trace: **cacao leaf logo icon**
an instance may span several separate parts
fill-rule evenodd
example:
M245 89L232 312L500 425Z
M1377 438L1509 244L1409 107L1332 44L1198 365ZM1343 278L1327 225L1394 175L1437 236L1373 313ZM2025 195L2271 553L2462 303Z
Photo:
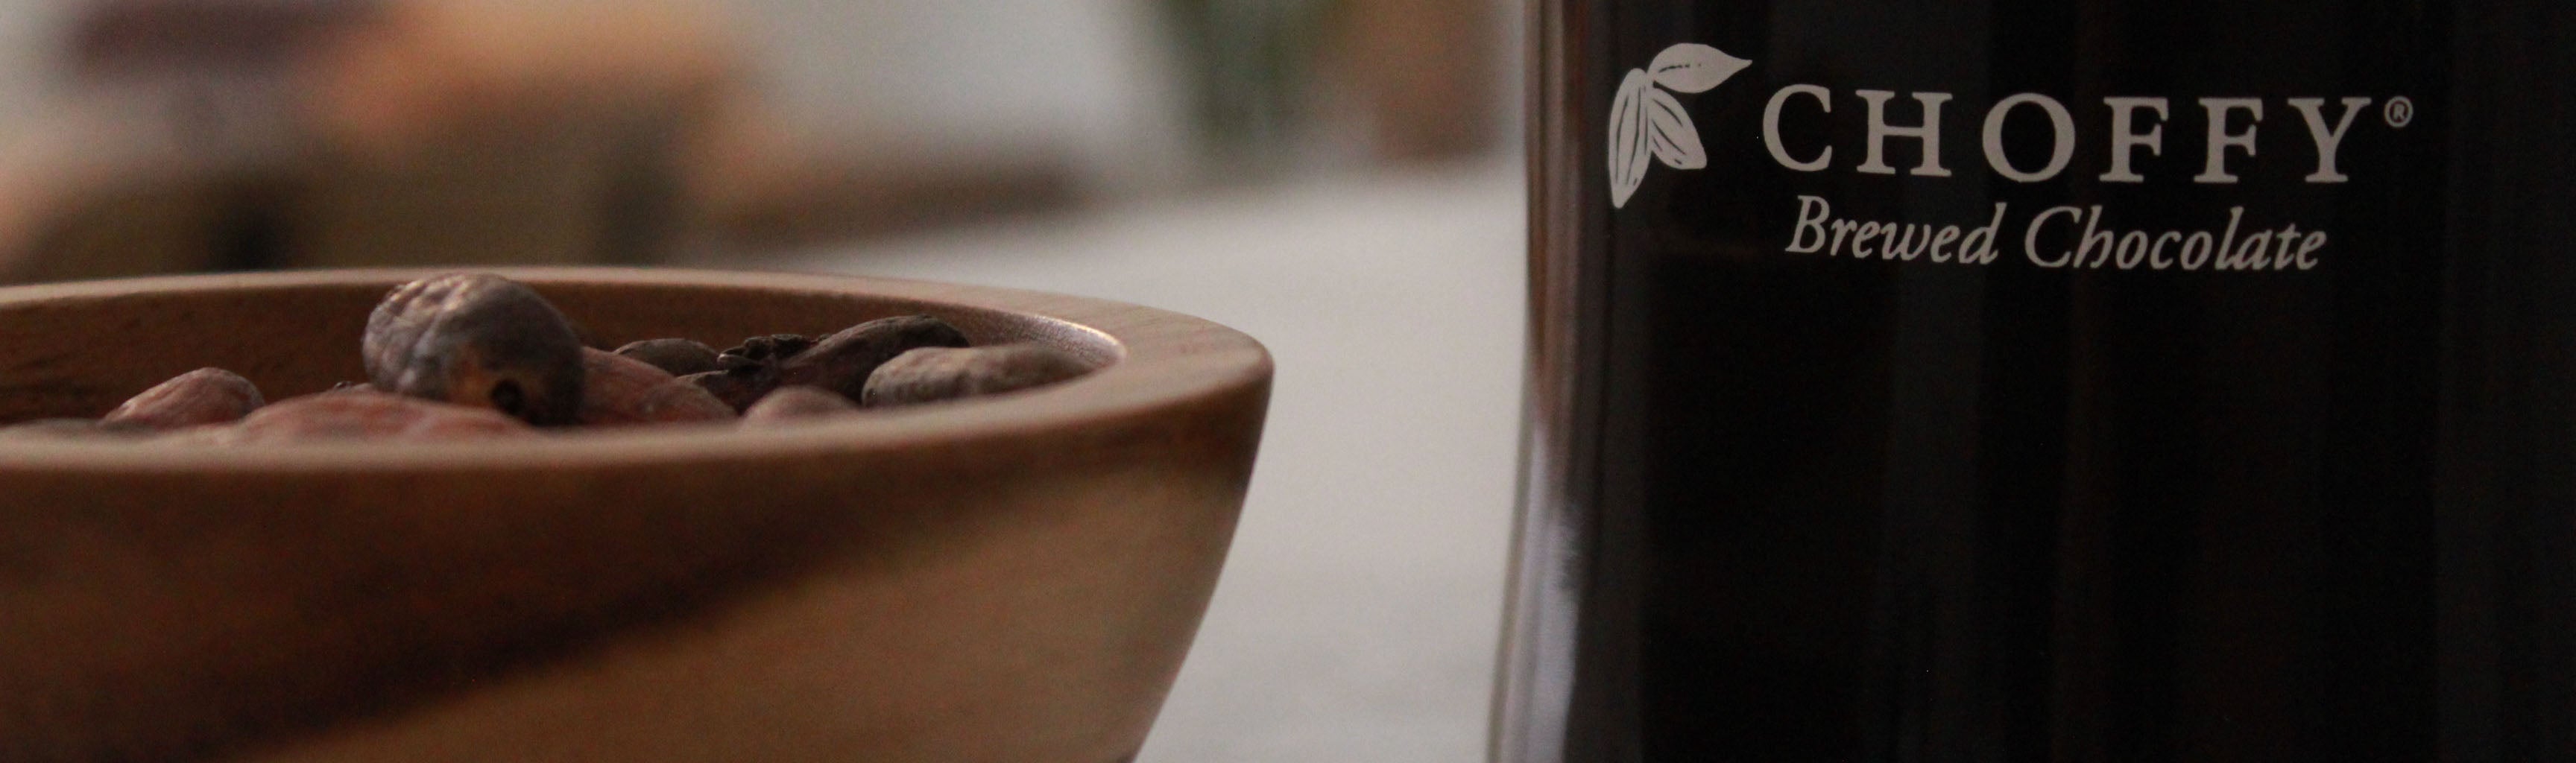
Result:
M1752 63L1706 45L1684 43L1665 48L1645 69L1632 69L1625 75L1614 96L1610 113L1608 170L1612 205L1619 209L1635 193L1651 164L1657 161L1676 170L1694 170L1706 167L1707 155L1696 128L1675 93L1698 93L1713 89Z

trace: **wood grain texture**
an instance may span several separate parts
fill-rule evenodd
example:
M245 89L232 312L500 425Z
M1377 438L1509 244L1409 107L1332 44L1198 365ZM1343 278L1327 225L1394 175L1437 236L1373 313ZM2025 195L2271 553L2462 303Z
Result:
M471 444L280 446L216 449L65 443L0 443L0 761L880 760L884 761L1111 760L1139 746L1204 611L1241 505L1267 402L1271 362L1256 341L1202 320L1098 300L914 282L701 271L513 270L607 343L679 335L721 346L759 332L821 332L880 316L925 312L950 320L979 342L1042 341L1101 367L1068 383L990 399L889 410L753 431L685 424ZM137 280L0 289L0 420L101 413L134 391L200 365L233 368L279 399L357 377L357 329L378 294L420 272L340 272Z

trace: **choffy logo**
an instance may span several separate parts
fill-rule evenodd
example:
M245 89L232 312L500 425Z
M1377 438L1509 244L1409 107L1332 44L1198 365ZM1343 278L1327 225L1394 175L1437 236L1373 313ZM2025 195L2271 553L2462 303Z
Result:
M1762 109L1760 137L1767 154L1783 169L1806 174L1836 170L1878 175L1953 176L1944 156L1966 148L1981 155L1998 178L2021 184L2049 182L2070 171L2078 142L2107 141L2106 165L2095 179L2110 184L2147 183L2147 170L2136 158L2165 156L2170 122L2179 154L2196 138L2202 159L2188 181L2198 186L2238 184L2240 168L2257 157L2257 136L2267 117L2297 116L2313 166L2301 179L2310 184L2340 184L2350 179L2338 162L2339 152L2364 111L2375 111L2390 130L2403 130L2416 119L2416 104L2406 96L2268 97L2255 95L2186 97L2114 95L2099 98L2106 119L2079 133L2078 110L2089 107L2040 92L2014 93L1990 103L1969 125L1945 124L1945 106L1954 104L1953 92L1906 92L1861 88L1843 92L1815 83L1791 83L1774 90ZM1709 156L1695 125L1675 93L1706 93L1752 64L1706 45L1685 43L1663 49L1646 68L1627 71L1616 92L1609 113L1607 170L1613 208L1624 207L1656 161L1679 171L1706 168ZM1836 165L1836 147L1816 136L1785 133L1784 116L1791 112L1857 116L1865 128L1865 144L1843 147L1846 163L1853 148L1863 149L1860 163ZM2046 161L2006 148L2006 122L2047 126L2043 139L2022 144L2046 147ZM1892 165L1891 145L1910 141L1919 145L1919 164L1908 169ZM1974 142L1966 146L1948 145L1960 137ZM2165 172L2189 169L2171 161ZM1911 109L1890 106L1911 99ZM1864 109L1849 110L1853 97Z
M1630 69L1617 90L1610 113L1608 170L1613 207L1621 207L1636 192L1652 162L1658 161L1679 171L1705 168L1708 158L1696 127L1673 92L1698 93L1710 90L1750 65L1750 61L1731 56L1711 46L1687 43L1674 45L1657 54L1646 69Z
M1763 151L1785 172L1950 178L1979 156L1997 183L2034 184L2064 180L2110 187L2153 183L2223 195L2253 175L2269 185L2294 180L2324 193L2353 179L2346 169L2387 156L2388 149L2363 149L2351 164L2343 161L2348 138L2373 131L2371 121L2401 132L2419 118L2415 101L2403 95L2188 94L2100 95L2073 101L2043 92L2011 93L1985 104L1957 103L1953 92L1830 87L1809 81L1778 85L1761 108L1759 136ZM2229 205L2224 213L2185 217L2119 203L2065 204L2018 210L1999 200L1987 211L1953 220L1875 219L1838 212L1827 194L1799 193L1785 200L1794 219L1779 246L1783 253L1974 266L1994 264L2016 240L2027 263L2041 268L2203 271L2311 271L2326 265L2334 235L2322 225L2257 205ZM1706 45L1684 43L1662 49L1647 68L1627 71L1613 99L1607 128L1609 195L1614 208L1625 207L1655 162L1679 170L1701 170L1709 164L1708 149L1676 93L1706 93L1752 64ZM2080 142L2106 147L2088 168L2073 165ZM1841 130L1784 130L1784 125L1840 119ZM2007 145L2007 128L2016 124L2023 137ZM1917 162L1906 168L1895 161L1903 149Z

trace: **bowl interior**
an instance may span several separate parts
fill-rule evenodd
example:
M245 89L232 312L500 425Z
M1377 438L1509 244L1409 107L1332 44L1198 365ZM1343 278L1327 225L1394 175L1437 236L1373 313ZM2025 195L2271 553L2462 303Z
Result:
M145 388L199 367L221 367L251 379L271 401L327 390L337 382L366 380L358 350L367 315L390 287L422 273L385 271L322 279L169 279L167 289L68 288L0 300L0 422L57 417L98 417ZM852 292L842 279L816 278L812 289L781 285L792 277L737 283L588 279L566 270L565 275L519 274L584 329L593 344L606 349L644 338L682 337L725 349L750 336L779 333L826 334L866 320L905 314L932 314L955 325L975 343L1036 342L1063 349L1099 369L1123 356L1119 342L1100 331L1051 317L987 306L890 294Z

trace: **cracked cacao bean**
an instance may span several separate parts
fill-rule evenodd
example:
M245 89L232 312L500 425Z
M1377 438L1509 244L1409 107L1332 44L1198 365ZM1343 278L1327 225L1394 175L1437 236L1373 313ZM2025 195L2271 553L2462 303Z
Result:
M394 289L375 309L367 326L361 351L371 381L377 388L424 399L492 409L540 426L572 423L579 412L583 369L581 341L567 319L556 308L524 284L489 274L454 274L419 280Z

